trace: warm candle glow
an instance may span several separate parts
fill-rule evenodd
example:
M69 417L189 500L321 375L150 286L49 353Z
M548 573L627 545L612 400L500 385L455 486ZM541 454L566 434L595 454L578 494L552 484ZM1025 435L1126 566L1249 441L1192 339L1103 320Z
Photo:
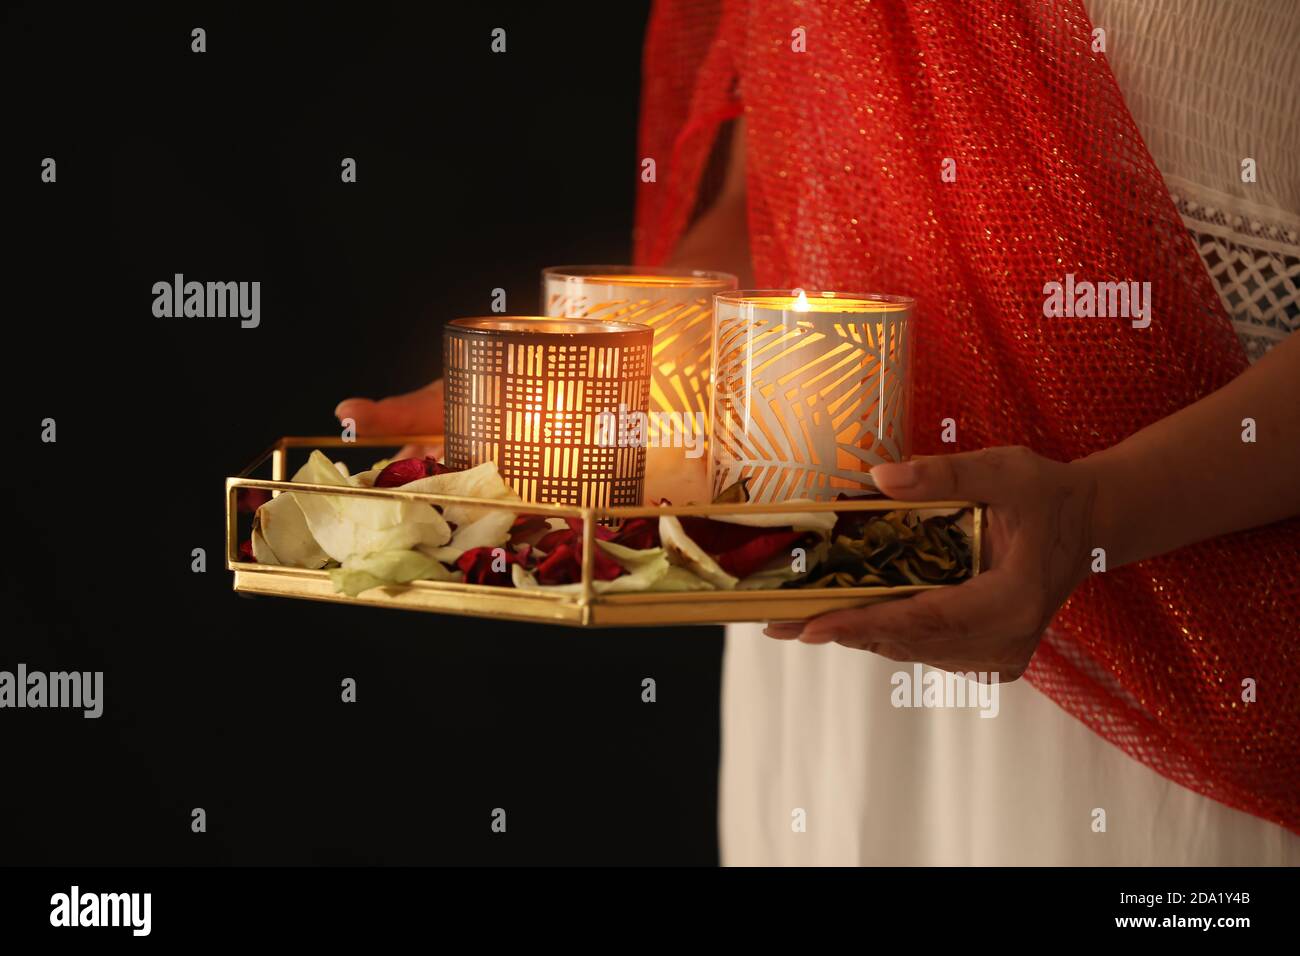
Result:
M624 408L645 414L648 399L652 332L641 325L606 321L583 321L536 317L488 317L453 321L445 328L446 446L448 464L459 469L493 460L504 478L525 500L599 506L641 504L645 449L618 441L618 431L608 426Z
M748 478L750 495L757 501L779 501L797 497L831 498L841 490L872 489L868 471L872 464L903 460L910 452L907 429L913 300L904 297L794 289L724 292L715 297L712 437L713 493Z
M596 266L558 266L543 271L543 298L548 314L643 323L654 331L654 355L648 425L645 436L647 444L647 501L666 499L678 503L709 500L706 443L707 436L713 295L736 288L736 278L726 273L628 266Z
M814 291L810 293L800 288L787 291L767 290L758 291L720 292L715 298L743 309L752 310L855 314L860 313L909 313L913 307L913 300L903 297Z

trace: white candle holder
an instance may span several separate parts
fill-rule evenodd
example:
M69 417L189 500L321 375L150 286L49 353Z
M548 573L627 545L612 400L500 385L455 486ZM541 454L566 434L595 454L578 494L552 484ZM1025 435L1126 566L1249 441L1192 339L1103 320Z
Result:
M716 296L714 314L711 460L713 495L744 479L753 502L777 502L795 498L830 500L843 491L875 490L867 470L875 464L905 460L910 454L909 434L913 299L897 296L795 290L721 292Z
M678 503L708 501L708 459L705 451L709 419L713 295L736 288L736 276L720 272L627 266L563 266L544 269L542 280L544 311L551 316L632 322L650 327L655 332L647 435L647 501L666 499Z

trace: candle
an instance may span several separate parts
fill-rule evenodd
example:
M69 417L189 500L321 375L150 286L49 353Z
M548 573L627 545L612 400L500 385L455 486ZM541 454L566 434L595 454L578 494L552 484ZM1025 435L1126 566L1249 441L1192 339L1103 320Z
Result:
M643 498L645 450L639 442L620 440L616 410L622 407L644 415L648 404L652 332L644 326L612 321L577 321L537 317L487 317L452 320L445 329L445 427L447 464L462 469L487 461L495 462L504 480L526 500L598 507L640 504Z
M713 347L712 470L714 495L745 478L752 501L775 502L793 498L832 499L841 491L875 490L867 470L876 463L903 461L909 454L910 361L914 301L903 296L793 290L729 291L715 296Z
M561 266L543 270L543 300L547 315L632 322L649 326L654 332L653 363L647 427L644 431L647 447L646 496L650 503L665 499L678 504L709 501L707 444L713 295L736 287L736 277L720 272L625 266Z

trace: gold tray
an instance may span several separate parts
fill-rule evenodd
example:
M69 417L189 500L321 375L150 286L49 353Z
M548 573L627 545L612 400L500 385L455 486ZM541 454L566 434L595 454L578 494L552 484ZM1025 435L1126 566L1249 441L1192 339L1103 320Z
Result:
M832 611L893 599L947 585L766 590L625 593L599 594L591 590L594 528L601 520L672 515L714 517L729 515L790 512L790 504L741 504L592 508L552 504L527 504L402 491L400 487L380 489L288 482L288 456L291 449L397 447L406 443L441 444L441 436L378 437L347 442L336 436L282 437L238 476L226 478L226 565L234 574L235 592L450 614L589 627L662 626L680 624L716 624L805 619ZM584 539L583 587L580 594L553 594L495 586L421 580L404 586L372 589L355 598L334 591L328 572L241 561L236 496L240 488L396 499L441 504L463 504L549 516L582 518ZM798 504L799 512L900 511L964 508L973 511L972 576L980 572L984 509L977 503L961 501L902 502L876 499ZM269 480L250 476L270 460L272 476Z

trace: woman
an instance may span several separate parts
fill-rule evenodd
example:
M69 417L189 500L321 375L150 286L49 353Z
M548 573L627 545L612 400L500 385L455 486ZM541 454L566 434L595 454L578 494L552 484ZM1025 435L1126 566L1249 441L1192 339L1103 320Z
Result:
M1300 756L1296 754L1300 527L1284 520L1300 511L1300 341L1283 335L1297 324L1295 277L1300 256L1300 139L1292 97L1300 63L1300 13L1288 0L1258 0L1187 12L1135 0L868 4L659 3L647 34L641 155L656 158L659 176L639 193L637 259L733 270L758 285L910 293L919 299L914 445L930 458L872 469L879 486L898 499L969 498L989 503L989 571L961 587L767 630L777 641L730 629L723 692L722 842L724 863L1300 863ZM890 705L893 675L911 664L996 673L1006 681L995 720L971 710L900 709ZM1150 283L1150 313L1104 317L1050 313L1048 288L1074 281ZM432 387L414 396L339 406L365 432L437 430ZM706 186L731 119L729 160L716 198ZM940 439L946 421L957 426L956 447Z

